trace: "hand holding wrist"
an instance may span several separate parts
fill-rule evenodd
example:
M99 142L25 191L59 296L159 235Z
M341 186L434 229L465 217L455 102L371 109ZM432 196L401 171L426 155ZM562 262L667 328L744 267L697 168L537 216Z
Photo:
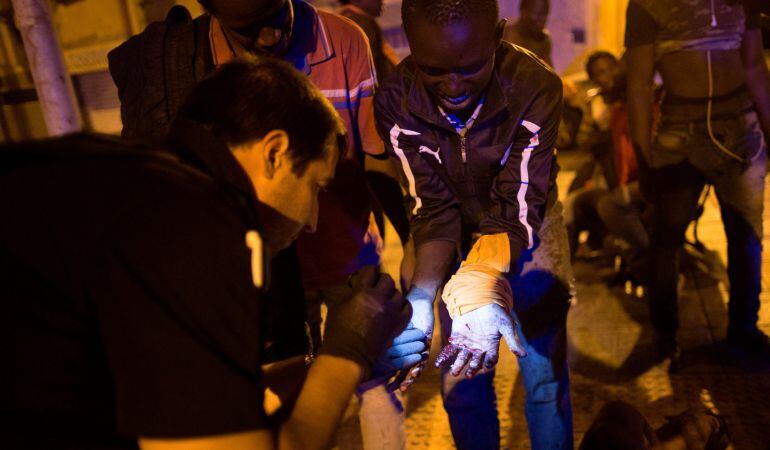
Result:
M374 267L365 267L353 279L354 294L348 301L342 302L329 309L324 343L319 353L337 356L350 360L360 365L364 371L364 378L367 378L374 364L384 353L386 348L397 334L402 331L411 315L411 307L396 289L392 279L387 275L382 274Z

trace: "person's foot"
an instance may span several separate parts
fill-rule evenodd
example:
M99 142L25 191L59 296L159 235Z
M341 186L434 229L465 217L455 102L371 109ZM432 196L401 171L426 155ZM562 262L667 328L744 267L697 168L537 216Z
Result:
M770 338L759 329L755 328L747 331L728 329L727 338L727 345L739 351L749 357L766 359L770 359Z

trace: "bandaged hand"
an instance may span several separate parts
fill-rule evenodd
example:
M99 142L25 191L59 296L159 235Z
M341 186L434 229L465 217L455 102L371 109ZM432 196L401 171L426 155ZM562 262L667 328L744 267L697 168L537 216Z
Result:
M518 321L514 320L513 305L514 300L509 281L505 275L509 271L511 264L510 243L507 234L500 234L480 236L459 269L444 286L442 298L453 321L449 344L444 347L436 362L437 368L451 364L451 374L458 375L468 365L465 375L472 378L481 368L491 369L497 363L500 338L505 336L510 349L519 356L525 356L526 352L518 336Z
M481 370L493 368L498 360L498 351L501 338L504 337L510 350L519 357L525 357L526 354L518 320L513 312L509 313L500 305L492 303L465 314L459 315L453 318L451 334L449 342L442 350L436 360L436 367L451 365L450 372L457 377L466 366L465 376L469 378L474 376Z

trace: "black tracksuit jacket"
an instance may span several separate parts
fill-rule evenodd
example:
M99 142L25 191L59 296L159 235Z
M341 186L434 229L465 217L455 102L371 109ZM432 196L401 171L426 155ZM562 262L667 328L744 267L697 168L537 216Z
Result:
M443 115L421 82L411 58L406 58L384 82L377 93L375 111L378 129L388 152L401 171L403 184L409 195L412 231L416 245L433 240L453 241L466 253L477 235L507 233L511 244L512 268L523 250L533 247L546 207L556 202L555 180L558 169L555 159L555 147L562 107L562 84L560 78L544 63L531 53L504 41L496 52L495 69L479 116L463 139Z

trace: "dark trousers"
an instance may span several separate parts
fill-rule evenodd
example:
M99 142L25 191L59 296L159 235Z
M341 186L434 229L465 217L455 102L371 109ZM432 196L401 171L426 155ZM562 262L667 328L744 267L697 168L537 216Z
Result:
M532 449L556 450L573 448L573 434L567 350L566 321L571 295L572 276L566 232L563 222L561 204L558 203L548 210L539 233L539 244L534 251L523 255L520 271L509 280L513 291L516 312L526 339L527 357L517 360L526 394L525 411ZM468 379L463 376L452 376L447 367L442 373L442 394L444 407L448 414L452 435L459 450L491 450L500 448L500 429L493 383L494 371ZM442 301L439 308L443 340L451 334L451 320ZM501 344L501 351L505 351L505 344Z
M642 189L655 206L651 240L651 277L648 291L650 295L650 310L653 324L661 332L673 338L678 327L677 304L677 285L679 252L684 241L685 231L695 215L699 198L706 183L713 185L719 202L728 243L728 273L730 285L729 318L731 332L752 331L757 325L761 285L763 193L766 168L766 147L754 112L732 118L712 121L713 132L723 145L744 160L740 162L719 150L709 137L705 122L665 123L660 128L653 147L651 165L642 178Z
M601 199L606 196L608 191L604 188L597 187L595 188L583 188L577 189L569 194L567 200L565 201L568 205L565 219L571 255L573 258L579 244L579 236L582 231L589 231L588 244L593 249L601 248L607 230L598 211L598 206Z

